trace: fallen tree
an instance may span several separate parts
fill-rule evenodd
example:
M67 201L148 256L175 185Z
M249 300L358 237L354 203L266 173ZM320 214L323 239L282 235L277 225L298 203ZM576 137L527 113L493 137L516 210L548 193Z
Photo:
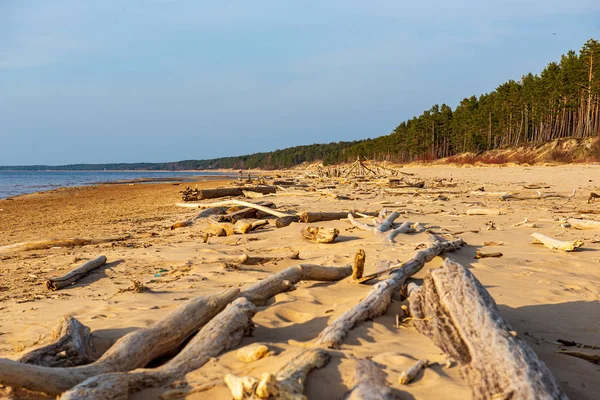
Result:
M421 288L412 292L409 297L410 309L414 326L421 333L432 339L435 344L461 365L461 372L471 388L473 399L567 399L549 370L527 344L502 317L493 299L473 274L461 265L446 259L442 267L429 271Z

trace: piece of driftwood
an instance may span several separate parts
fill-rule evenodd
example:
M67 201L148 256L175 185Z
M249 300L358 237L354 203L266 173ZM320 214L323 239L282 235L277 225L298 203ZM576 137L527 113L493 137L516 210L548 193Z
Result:
M587 203L589 204L596 201L596 199L600 198L600 195L597 194L593 192L590 192L590 194L588 198Z
M535 232L530 235L534 238L534 243L541 243L546 247L551 249L562 250L567 252L571 252L584 245L584 243L582 240L566 241L561 241L550 237L540 233Z
M269 349L266 345L262 344L252 344L241 348L236 351L236 357L241 361L248 363L253 362L260 359L264 357L269 353Z
M567 399L549 370L525 341L516 335L513 329L501 315L493 299L484 287L468 269L446 258L442 267L429 271L420 290L414 291L409 298L412 323L418 331L428 337L447 354L460 364L462 374L471 388L473 399Z
M330 356L327 351L320 349L311 349L303 351L287 363L274 375L267 373L262 375L256 389L256 395L260 398L266 399L270 398L287 399L301 399L305 386L308 375L313 369L319 369L325 366L330 360Z
M290 254L285 256L277 256L279 257L271 256L251 256L247 254L243 254L239 256L235 259L235 263L236 262L243 265L261 265L270 262L275 262L280 261L286 259L299 260L299 251L294 251Z
M158 357L175 351L190 337L222 310L240 293L238 288L231 288L214 295L193 298L180 306L161 320L147 328L141 328L126 335L121 338L97 360L93 363L72 368L50 368L25 364L5 359L0 359L0 384L17 388L23 388L55 395L64 392L87 379L97 375L115 372L124 372L146 366L149 362Z
M82 324L76 319L70 316L65 316L60 321L57 327L53 329L51 336L53 342L45 346L28 352L20 356L17 361L22 363L50 367L71 367L81 365L88 364L96 360L95 350L91 333L90 328Z
M358 249L355 255L354 260L352 276L352 279L355 280L362 278L364 270L364 267L366 259L366 255L364 250L362 249Z
M488 192L479 190L475 190L470 192L469 195L476 196L484 196L497 197L499 198L506 195L511 194L508 192Z
M414 380L414 379L419 373L421 371L429 366L429 361L426 359L422 359L417 361L414 365L407 370L402 372L399 378L399 383L404 385L408 384Z
M380 370L374 362L366 359L362 359L357 361L354 373L353 388L344 397L345 400L384 400L401 399L400 392L388 386L384 372Z
M268 299L279 293L285 292L293 289L295 284L301 281L337 281L349 277L352 272L352 265L340 267L329 267L307 264L301 264L289 267L258 282L253 284L241 291L240 296L248 299L259 306L264 305Z
M309 223L319 222L323 221L340 220L348 217L348 212L304 212L300 214L300 222ZM361 215L376 216L380 213L377 212L362 212ZM359 213L353 212L353 216L357 217Z
M308 240L318 243L333 243L339 235L339 230L336 228L328 228L313 226L302 228L301 233L302 237Z
M352 225L361 230L369 231L377 235L383 234L391 229L395 220L399 217L400 213L396 211L394 211L384 218L380 222L374 221L375 226L371 226L357 221L352 213L347 214L348 219Z
M235 400L240 400L256 398L255 393L254 393L259 381L257 378L250 376L238 376L230 373L224 376L224 381L227 386L230 390L232 399Z
M391 302L392 293L398 290L406 281L410 277L421 270L425 264L433 259L441 253L458 250L465 242L460 238L453 241L446 241L434 236L434 242L428 247L418 251L405 263L390 271L388 278L374 285L369 294L354 307L344 313L336 319L322 331L314 342L314 346L325 346L329 348L338 348L346 337L349 331L364 321L380 316L387 310Z
M259 210L265 213L265 214L272 215L278 218L289 216L291 214L284 213L262 205L257 203L252 203L240 200L233 199L224 201L211 203L195 203L194 206L203 208L207 207L211 207L230 206L235 205L242 206ZM181 205L179 203L175 205Z
M211 216L216 215L222 216L227 213L228 207L214 207L203 210L194 217L187 220L175 223L171 226L171 230L183 227L188 227L193 225L198 219L207 218Z
M583 230L588 229L600 229L600 221L581 219L570 218L566 221L574 228Z
M199 200L233 196L242 196L244 191L255 192L265 194L272 193L276 192L276 186L244 186L242 187L227 187L211 189L200 189L198 192L197 199Z
M496 209L469 209L466 211L466 215L500 215L504 213L500 209Z
M539 192L539 190L537 194L521 194L523 195L511 194L509 193L500 197L501 200L532 200L536 199L555 198L573 198L576 193L576 189L569 195L562 194L556 193L543 193Z
M58 247L76 247L122 241L131 239L131 236L126 236L101 239L81 239L77 238L69 239L56 239L37 241L16 243L4 246L0 246L0 253L20 251L43 250Z
M282 228L290 225L291 223L300 221L300 217L296 215L289 215L283 217L277 218L276 223L276 227L278 228Z
M403 223L397 228L393 229L388 233L386 237L386 241L393 243L395 242L395 238L400 234L417 233L425 231L425 228L420 224L418 222L414 224L407 221Z
M103 255L87 262L81 266L60 277L50 278L46 281L46 287L50 290L55 291L71 285L86 276L92 271L106 264L107 260L106 256Z
M600 356L595 354L583 353L584 352L572 351L562 350L557 352L558 354L562 354L567 355L585 360L595 364L600 364Z
M253 330L252 318L256 311L256 307L250 302L242 297L234 301L204 326L177 355L168 362L154 369L140 369L128 372L103 374L90 378L69 390L61 395L60 400L100 400L117 398L149 388L167 384L175 380L183 378L186 374L201 367L211 359L224 351L235 347L241 340L244 335L249 335ZM112 382L106 386L105 382Z
M490 258L499 258L503 256L503 253L499 252L496 252L484 253L480 251L477 251L476 254L475 259Z

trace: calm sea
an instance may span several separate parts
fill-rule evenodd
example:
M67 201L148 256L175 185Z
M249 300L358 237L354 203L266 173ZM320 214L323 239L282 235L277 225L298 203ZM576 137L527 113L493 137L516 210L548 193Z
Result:
M189 178L191 180L197 177L204 177L227 174L215 172L172 172L168 171L160 172L104 172L100 171L96 172L78 171L0 171L0 199L17 195L55 189L61 187L79 186L88 185L101 182L111 182L124 180L155 179L165 180L168 181L171 177L178 181L182 178Z

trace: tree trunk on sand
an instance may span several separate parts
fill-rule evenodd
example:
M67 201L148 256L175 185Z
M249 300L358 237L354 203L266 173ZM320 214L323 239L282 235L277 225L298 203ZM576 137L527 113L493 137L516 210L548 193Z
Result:
M118 398L127 398L127 395L148 388L164 385L174 380L183 378L186 374L203 366L213 357L217 356L224 351L235 347L245 335L249 335L254 329L252 318L256 311L256 307L246 299L241 298L236 300L203 327L191 340L178 355L162 366L152 369L140 369L126 373L115 373L103 374L90 378L69 390L61 396L59 400L100 400Z
M51 278L46 281L46 287L50 290L55 291L71 285L80 279L86 276L92 271L102 266L107 263L107 258L103 255L87 262L82 266L71 271L65 275L60 277Z
M199 190L198 196L197 196L199 200L216 198L232 196L242 196L244 191L258 192L263 194L276 193L276 186L250 186L248 187L230 187L211 189L203 189Z
M391 302L392 293L396 291L405 283L407 279L421 270L425 264L443 252L458 250L465 242L461 239L448 242L434 236L434 243L430 246L415 253L412 258L397 269L390 271L389 278L374 285L369 294L354 307L344 313L324 329L316 339L314 346L325 346L329 348L338 348L346 337L349 331L366 320L375 318L385 313Z
M567 399L549 370L522 338L518 337L511 326L503 319L492 297L472 273L459 264L447 259L441 268L430 271L425 278L421 289L413 291L409 298L413 324L419 332L431 338L433 342L462 366L461 371L471 388L473 399Z
M303 212L300 216L300 221L306 223L311 223L325 221L338 220L342 219L347 218L348 214L349 213L341 211L343 212ZM366 212L362 215L376 216L380 213L377 212ZM353 213L353 216L357 216L358 214Z
M70 367L88 364L98 359L94 355L95 351L93 347L92 338L89 327L82 324L76 319L70 316L66 316L61 319L58 326L52 332L53 343L31 351L21 356L17 361L21 363L50 367Z
M102 374L113 372L123 372L146 366L149 362L158 357L176 350L183 343L222 310L239 294L239 289L233 288L211 296L199 297L190 300L180 306L160 321L147 328L141 328L122 337L101 357L93 363L72 368L50 368L25 364L5 359L0 359L0 384L42 392L55 395L63 392L91 377Z

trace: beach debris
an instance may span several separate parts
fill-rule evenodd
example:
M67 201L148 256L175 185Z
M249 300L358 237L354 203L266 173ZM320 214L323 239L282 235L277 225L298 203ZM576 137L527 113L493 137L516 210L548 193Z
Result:
M296 260L300 259L299 251L294 251L290 254L285 256L251 256L247 254L243 254L235 258L234 262L244 265L260 265L271 262L276 262L287 259Z
M314 343L315 346L325 346L329 348L338 348L346 337L349 331L363 322L381 315L387 310L391 302L392 293L396 291L405 283L407 279L421 270L425 264L443 252L450 252L458 249L465 243L461 238L453 241L448 241L433 235L433 242L427 247L416 252L409 261L405 262L400 268L390 271L387 279L374 285L369 294L354 307L344 313L325 328L318 336Z
M81 266L60 277L50 278L46 280L45 284L48 290L55 291L64 288L73 284L89 274L94 270L106 264L107 260L106 256L103 255L87 262Z
M272 215L278 218L289 216L290 214L275 210L269 207L267 207L258 203L252 203L240 200L233 199L219 202L209 203L176 203L176 206L184 207L203 208L210 208L228 206L241 206L249 208L253 208L261 211L268 215Z
M258 384L258 379L254 377L248 376L241 377L230 373L224 376L224 381L231 392L231 395L234 400L242 400L247 399L252 397L256 388Z
M543 193L538 191L537 194L525 194L521 195L508 193L508 194L501 196L501 200L532 200L536 199L557 198L573 198L576 193L576 188L572 193L568 195L556 193Z
M282 228L290 225L291 223L300 221L300 217L296 215L289 215L283 217L277 218L276 223L276 227L278 228Z
M583 246L584 242L578 239L573 241L562 241L552 238L541 233L531 233L531 235L534 239L534 243L541 243L546 247L551 249L562 250L566 252L571 252Z
M58 324L51 333L52 343L26 353L20 356L17 361L21 363L50 367L72 367L80 365L88 364L96 360L92 336L89 328L72 316L66 316L60 319Z
M421 289L412 293L409 298L413 326L421 333L428 337L449 356L455 359L461 366L464 377L471 388L472 398L478 400L496 398L530 398L567 399L551 372L524 340L511 333L513 329L501 315L493 299L485 288L470 271L447 257L442 267L428 271Z
M248 363L258 360L264 357L269 353L269 349L266 345L262 344L253 344L243 347L236 352L236 357L241 361Z
M353 387L344 398L349 400L370 399L400 399L399 392L395 389L388 386L384 372L372 361L367 359L361 359L356 362L353 378Z
M358 249L355 255L354 260L352 278L353 280L357 280L363 277L364 267L366 259L366 255L364 250L362 249Z
M125 236L101 239L81 239L77 238L69 239L56 239L36 241L15 243L10 245L0 246L0 254L2 253L20 251L43 250L48 249L65 247L67 248L84 246L123 241L131 239L130 235Z
M414 233L418 233L422 232L426 230L424 226L419 223L412 223L407 221L402 223L399 227L391 230L386 237L386 241L391 243L395 243L395 239L397 235L401 234Z
M499 258L503 256L504 255L500 252L482 253L484 252L478 251L477 252L475 258L474 256L475 259L490 258Z
M339 235L339 230L336 228L328 228L312 226L309 226L302 229L301 232L302 237L308 240L318 243L333 243Z
M188 187L182 193L182 201L193 201L225 197L243 196L245 191L250 192L254 192L263 194L274 193L276 192L276 186L244 186L240 187L227 187L208 189L197 189L192 190Z
M381 210L379 214L381 218L373 221L376 226L373 226L359 222L356 219L352 213L347 214L347 217L350 223L355 227L361 230L369 231L375 235L380 235L392 229L394 221L400 216L400 213L396 211L391 212L389 215L385 216L385 210Z
M503 246L504 244L504 242L500 241L499 242L493 241L484 241L482 244L482 246Z
M566 221L570 226L571 227L582 230L589 229L600 229L600 221L581 219L570 218Z
M570 356L583 359L590 362L594 364L600 364L600 355L586 353L575 351L570 351L563 350L556 352L559 354L569 355Z
M476 208L474 209L469 209L466 211L466 215L472 216L473 215L500 215L504 214L501 210L497 209L486 209Z
M300 222L309 223L320 222L325 221L340 220L348 217L348 212L341 211L343 212L305 212L301 213L299 218ZM352 212L352 216L365 216L363 215L371 216L375 216L379 215L379 212L363 212L359 213L355 211L356 212Z
M415 377L419 374L419 372L429 366L429 360L425 359L420 359L411 367L407 370L402 372L399 378L399 384L406 385L413 381Z

